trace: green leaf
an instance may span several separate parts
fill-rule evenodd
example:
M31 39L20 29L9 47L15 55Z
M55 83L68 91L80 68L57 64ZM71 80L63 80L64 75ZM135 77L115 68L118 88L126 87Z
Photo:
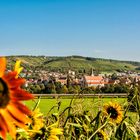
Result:
M81 128L83 127L79 124L75 123L68 123L66 124L76 127Z

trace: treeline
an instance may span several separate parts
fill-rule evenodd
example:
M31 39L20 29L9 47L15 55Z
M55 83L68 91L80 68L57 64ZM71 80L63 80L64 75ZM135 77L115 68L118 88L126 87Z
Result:
M49 81L51 82L43 82L31 84L31 83L26 87L24 87L26 90L32 93L43 94L80 94L78 93L82 94L86 94L103 93L129 93L130 91L130 85L121 84L117 84L113 85L112 84L103 86L103 87L98 86L96 87L83 87L79 85L71 85L67 86L65 85L61 85L61 83L59 82L55 82Z
M66 94L68 93L71 94L79 93L81 91L81 87L78 85L70 85L69 87L65 85L63 85L59 82L49 81L50 82L43 81L45 82L32 83L34 84L30 83L29 83L27 87L24 87L26 90L32 93L36 93L41 94L39 93L44 94L54 94L58 93L56 94L63 94L61 93Z

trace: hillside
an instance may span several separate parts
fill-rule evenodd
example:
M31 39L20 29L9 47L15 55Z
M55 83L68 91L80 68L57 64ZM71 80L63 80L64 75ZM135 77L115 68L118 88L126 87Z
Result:
M94 71L101 72L110 72L130 70L133 71L138 71L140 67L140 62L126 61L122 61L106 59L95 58L78 56L59 57L36 56L8 56L8 60L10 65L8 65L8 68L12 67L15 61L19 59L22 61L22 65L27 69L33 68L38 69L42 69L54 71L66 71L69 69L74 70L80 72L89 72L92 68Z

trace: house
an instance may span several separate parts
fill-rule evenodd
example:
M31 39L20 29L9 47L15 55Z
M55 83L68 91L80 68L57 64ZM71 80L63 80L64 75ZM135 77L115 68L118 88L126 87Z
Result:
M57 79L58 80L56 81L61 83L61 85L66 85L67 83L67 76L65 75L62 76Z
M59 79L56 81L61 83L61 85L66 85L67 84L67 80L65 79Z
M96 86L94 87L100 86L104 86L105 82L103 77L101 76L96 76L92 75L90 76L83 76L83 86L89 86L87 87Z
M136 76L134 79L135 83L139 82L140 80L140 76Z
M131 84L131 80L127 77L121 77L119 80L121 84Z

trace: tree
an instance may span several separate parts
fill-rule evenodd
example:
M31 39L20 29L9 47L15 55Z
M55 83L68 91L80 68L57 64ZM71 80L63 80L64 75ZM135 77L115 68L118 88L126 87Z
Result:
M63 94L67 94L68 92L68 87L67 89L66 85L63 85L61 89L61 93Z
M41 93L44 93L45 87L46 86L42 83L41 85L40 83Z
M75 94L75 90L73 86L69 86L68 90L69 94Z
M53 82L49 82L46 86L45 88L45 92L49 94L55 94L56 92L55 86Z
M82 89L81 93L84 94L90 94L94 93L94 92L91 87L86 87Z
M60 94L61 92L61 90L62 86L60 82L55 82L54 85L55 83L56 93Z
M114 72L111 76L112 81L113 80L116 80L117 78L117 74L115 73Z
M39 85L35 85L35 93L40 93L41 91L41 89Z

